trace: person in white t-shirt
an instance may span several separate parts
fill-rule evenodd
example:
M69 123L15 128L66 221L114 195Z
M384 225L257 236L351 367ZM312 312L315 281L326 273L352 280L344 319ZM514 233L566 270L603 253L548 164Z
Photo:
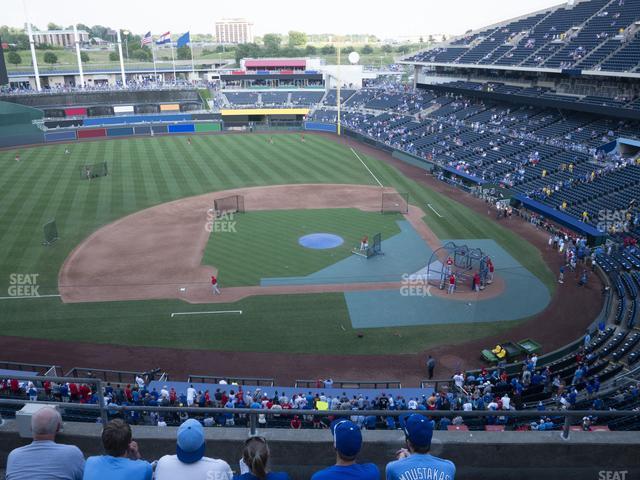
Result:
M136 384L137 384L139 389L141 390L144 389L145 385L144 379L138 375L136 375L135 380Z
M458 372L453 376L453 380L457 388L462 389L464 384L464 376L461 374L463 373Z
M187 389L187 405L189 406L193 406L195 397L197 392L196 391L193 386L194 385L190 385Z
M233 476L230 466L224 460L208 458L204 456L206 444L204 430L200 422L194 419L189 419L180 426L177 433L176 455L164 455L158 462L155 472L155 480L169 480L180 479L201 480L231 480Z
M502 406L503 410L509 410L510 408L510 402L511 400L507 393L506 392L502 398L501 397Z
M161 398L164 399L169 399L169 392L166 385L164 385L161 390L160 393Z

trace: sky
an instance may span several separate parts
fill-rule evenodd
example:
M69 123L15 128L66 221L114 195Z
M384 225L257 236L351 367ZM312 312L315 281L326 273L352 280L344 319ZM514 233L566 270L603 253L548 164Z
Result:
M182 2L171 0L110 0L103 2L80 0L19 0L6 3L0 23L17 27L23 26L25 21L24 2L32 23L43 30L50 21L67 27L74 23L95 24L130 30L139 34L150 30L155 34L167 31L178 33L189 30L194 33L213 33L215 21L223 18L236 17L246 18L254 23L254 34L285 33L291 29L311 33L328 33L343 34L370 33L382 39L443 33L453 35L562 3L562 0L401 0L397 3L379 0L360 1L326 0L317 3L300 0L239 0L227 2L222 0L189 0Z

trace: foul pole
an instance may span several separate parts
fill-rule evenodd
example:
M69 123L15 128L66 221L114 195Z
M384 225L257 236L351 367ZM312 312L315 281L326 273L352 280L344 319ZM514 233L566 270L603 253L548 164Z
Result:
M77 28L77 25L74 24L73 27L75 46L76 53L80 79L80 88L84 88L85 85L82 61L80 49L80 41Z
M118 27L117 32L117 42L120 64L120 68L123 88L127 88L125 70L123 61L122 42L120 30Z
M337 101L336 99L337 105L337 135L340 136L341 134L341 80L340 75L341 51L341 47L338 41L337 48Z
M27 11L26 0L23 0L23 6L25 17L27 24L27 31L29 39L31 53L37 91L41 91L41 84L36 54L35 47L35 43L33 38L32 27Z

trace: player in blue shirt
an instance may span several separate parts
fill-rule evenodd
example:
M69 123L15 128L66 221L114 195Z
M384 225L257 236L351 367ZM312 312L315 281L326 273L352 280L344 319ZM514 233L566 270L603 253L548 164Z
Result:
M401 449L398 453L398 459L389 463L386 468L386 480L392 480L423 479L454 480L455 476L455 465L450 461L429 455L434 425L432 421L419 414L411 414L404 423L404 430L406 438L406 449Z
M333 422L331 426L331 430L334 438L334 447L336 451L336 464L323 470L316 472L311 478L311 480L379 480L380 476L378 468L373 463L361 464L356 463L356 458L362 446L362 434L360 428L354 423L345 419L340 419Z

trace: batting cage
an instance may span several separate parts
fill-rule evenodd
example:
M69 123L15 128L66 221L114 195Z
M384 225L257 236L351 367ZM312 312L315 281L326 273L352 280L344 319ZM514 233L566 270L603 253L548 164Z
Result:
M466 245L458 245L453 242L448 242L433 253L429 261L427 268L427 274L429 282L442 289L446 284L451 274L453 274L462 282L471 279L477 272L480 276L481 284L483 287L489 281L488 278L489 271L488 264L489 257L479 248L470 248Z
M43 225L43 229L44 237L43 245L51 245L59 239L58 234L57 227L55 219L53 219Z
M102 162L100 163L83 165L80 169L80 178L82 179L89 180L94 178L103 177L108 175L108 168L106 162Z
M408 213L409 201L409 193L387 192L382 192L381 209L381 213L401 213L405 214Z
M238 195L233 195L226 197L214 200L214 209L216 213L216 217L224 213L245 213L244 202L244 196Z

